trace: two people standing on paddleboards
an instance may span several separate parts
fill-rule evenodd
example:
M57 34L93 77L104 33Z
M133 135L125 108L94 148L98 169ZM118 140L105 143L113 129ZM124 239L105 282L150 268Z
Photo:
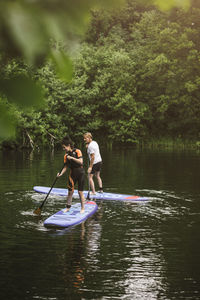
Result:
M84 184L85 174L83 166L83 160L82 153L80 149L76 149L71 141L67 139L63 139L61 143L63 149L67 152L64 156L64 166L61 172L57 174L57 178L61 176L67 171L67 168L70 168L70 171L68 181L68 190L67 203L66 207L65 212L69 211L72 202L72 198L74 191L74 187L77 182L78 184L78 191L81 203L81 209L80 213L84 213L84 209L85 199L83 191L84 189ZM94 141L92 141L92 137L91 133L84 133L84 140L86 144L88 154L90 163L88 170L89 182L92 191L91 193L95 196L95 188L93 179L93 175L96 175L100 190L99 192L103 192L102 181L100 177L100 173L102 161L100 153L98 144Z

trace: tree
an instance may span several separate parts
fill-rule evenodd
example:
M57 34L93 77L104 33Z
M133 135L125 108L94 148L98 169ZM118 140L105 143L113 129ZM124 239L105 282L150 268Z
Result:
M83 1L77 0L69 1L59 0L53 1L49 0L41 1L15 0L17 1L8 0L0 2L0 63L1 69L8 63L10 59L16 59L20 58L26 62L29 66L41 67L49 58L54 64L58 74L66 81L71 80L73 71L70 53L73 53L80 38L84 32L89 19L89 12L92 7L100 7L99 2L88 0ZM3 113L5 107L5 103L2 99L6 98L13 101L18 104L19 101L24 103L26 107L26 100L30 98L29 104L34 105L37 101L37 96L42 100L43 93L42 88L38 89L38 82L32 79L29 73L25 77L20 75L6 79L6 84L9 88L5 90L5 79L2 75L0 78L0 125L6 117ZM14 131L14 125L2 133L2 137L11 136ZM111 0L102 0L101 5L108 7L113 4ZM24 89L24 93L21 93L22 89L21 86L25 86L29 84L29 90ZM15 86L15 94L7 93ZM116 0L115 5L119 5L124 0ZM30 99L31 94L35 94L34 98ZM61 42L62 47L58 46Z

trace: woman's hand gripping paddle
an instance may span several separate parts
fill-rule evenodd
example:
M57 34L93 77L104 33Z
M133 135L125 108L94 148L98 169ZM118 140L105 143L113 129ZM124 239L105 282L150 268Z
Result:
M49 191L44 200L41 204L37 209L35 209L33 213L39 215L41 214L41 211L48 197L51 192L51 191L55 184L58 178L57 175ZM62 166L62 168L59 173L61 173L61 172L63 168Z

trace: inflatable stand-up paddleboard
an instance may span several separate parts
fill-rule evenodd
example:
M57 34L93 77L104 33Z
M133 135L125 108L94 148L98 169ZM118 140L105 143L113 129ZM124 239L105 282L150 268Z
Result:
M89 201L85 203L85 211L84 213L80 213L81 208L81 204L77 203L71 206L70 210L67 212L63 212L66 210L64 209L63 209L54 214L48 218L44 221L44 225L47 227L58 227L63 228L76 225L79 224L91 216L97 211L98 207L96 203L92 201Z
M131 201L137 202L138 201L147 201L151 199L148 197L137 196L133 195L129 195L113 193L106 193L108 192L98 193L98 192L94 195L93 196L90 192L90 199L109 200ZM66 196L68 195L68 189L60 188L53 188L51 191L52 196L53 195ZM46 194L49 192L50 188L51 187L38 186L34 186L33 190L34 189L37 192ZM73 198L79 198L79 195L77 190L74 190ZM87 197L88 193L88 191L84 191L84 194L85 198Z

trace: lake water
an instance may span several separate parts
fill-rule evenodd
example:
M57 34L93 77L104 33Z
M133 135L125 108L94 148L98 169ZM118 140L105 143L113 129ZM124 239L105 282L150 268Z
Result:
M96 201L99 206L97 213L83 223L72 228L60 230L48 229L43 226L43 221L49 216L65 206L65 198L50 196L44 206L40 217L33 214L34 209L38 207L46 196L32 191L35 185L51 186L63 162L63 152L21 152L11 151L0 152L0 299L131 299L141 300L168 299L200 299L200 186L199 182L200 166L200 152L177 151L120 149L102 150L103 161L102 178L105 191L146 196L151 197L151 201L138 203L114 201ZM66 177L63 176L56 182L56 187L66 187Z

